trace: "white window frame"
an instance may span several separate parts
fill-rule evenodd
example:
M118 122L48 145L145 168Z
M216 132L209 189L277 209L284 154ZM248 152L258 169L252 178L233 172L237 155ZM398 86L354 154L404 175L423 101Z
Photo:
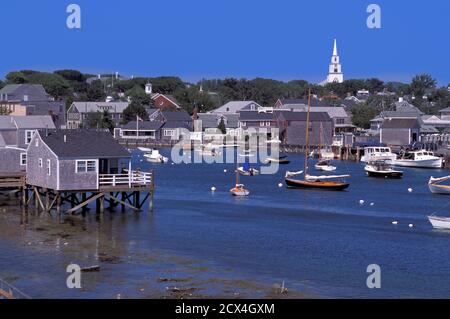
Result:
M265 124L266 126L270 126L271 124L271 122L270 121L266 121Z
M51 176L51 160L49 159L47 159L47 175L50 176Z
M33 137L35 131L33 130L25 130L25 143L26 145L30 144ZM31 133L30 137L28 137L28 134Z
M35 140L35 147L38 147L39 145L39 140L37 137Z
M97 160L95 159L89 159L85 160L76 160L75 163L75 173L86 173L97 172L97 165L98 167ZM84 163L84 168L83 170L79 170L79 163ZM88 170L89 164L90 162L91 166L93 162L94 163L94 167L93 165L94 170Z
M170 129L165 129L164 132L164 136L168 137L172 137L175 136L175 131Z
M38 167L42 168L43 166L43 159L42 158L38 158Z
M22 166L26 166L27 164L27 153L20 153L20 165Z
M264 121L260 121L259 125L260 127L264 127L265 126L265 122Z

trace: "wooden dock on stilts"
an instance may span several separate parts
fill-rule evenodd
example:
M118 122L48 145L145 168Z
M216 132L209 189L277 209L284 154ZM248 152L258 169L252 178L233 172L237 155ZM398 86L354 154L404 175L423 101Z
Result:
M36 210L50 213L53 210L60 214L71 214L81 211L84 213L89 209L89 204L95 204L97 214L105 212L105 203L109 204L107 209L113 210L120 205L123 209L128 208L133 211L137 212L142 211L146 202L148 202L149 211L153 212L153 202L155 186L154 179L154 171L149 172L133 171L125 174L107 174L99 175L98 184L98 189L90 189L56 190L27 184L25 174L20 173L12 174L0 173L0 189L19 189L21 194L21 204L26 208L34 203Z

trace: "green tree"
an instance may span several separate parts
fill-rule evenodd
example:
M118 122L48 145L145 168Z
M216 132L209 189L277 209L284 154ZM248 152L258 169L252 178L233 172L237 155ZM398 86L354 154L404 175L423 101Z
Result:
M87 89L86 94L86 96L87 100L92 101L104 101L106 97L106 94L105 94L103 82L100 80L96 80L91 83Z
M54 72L56 74L60 76L69 81L74 82L84 82L86 81L86 77L80 71L76 70L64 69L66 70L58 70Z
M425 74L420 74L415 76L412 80L410 85L412 93L417 97L422 97L427 89L434 88L436 87L436 80L431 77L433 76L423 73Z
M226 127L224 121L224 120L222 117L221 120L218 126L218 129L223 133L221 134L225 134L226 132Z
M126 96L130 97L131 101L141 105L151 105L152 101L149 95L146 94L144 89L140 86L139 85L135 85L134 87L126 92L125 93Z
M142 120L148 120L148 114L143 105L133 100L123 112L123 123L125 124L131 121L136 121L138 115Z
M88 113L86 119L88 128L92 128L107 129L111 132L113 132L115 125L113 121L111 120L110 115L107 110L102 112L94 112Z
M352 115L352 121L354 125L361 128L368 129L370 126L370 120L372 120L378 113L378 109L375 107L364 103L354 107L351 111Z
M25 74L19 71L12 71L14 72L10 72L6 75L6 79L8 83L9 84L20 84L29 83Z
M182 88L177 90L174 95L177 100L186 111L192 114L195 107L197 106L198 112L206 112L212 110L214 107L214 102L209 94L206 92L201 93L198 86L190 86L192 87Z

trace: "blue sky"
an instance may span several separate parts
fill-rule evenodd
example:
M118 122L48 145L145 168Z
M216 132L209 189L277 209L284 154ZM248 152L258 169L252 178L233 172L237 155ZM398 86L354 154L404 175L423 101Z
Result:
M450 0L411 1L405 0L316 0L312 1L294 0L126 0L68 0L7 0L0 3L2 39L0 70L1 78L10 70L25 69L36 69L48 71L64 68L74 68L85 72L102 73L118 71L123 74L141 76L177 75L188 81L214 77L268 77L282 80L301 79L317 82L325 78L332 49L333 38L337 38L345 78L378 77L383 80L409 81L413 75L422 72L431 73L442 86L450 83L450 52L449 29ZM71 2L81 6L82 29L72 31L66 27L66 8ZM381 5L382 29L368 29L366 8L371 2Z

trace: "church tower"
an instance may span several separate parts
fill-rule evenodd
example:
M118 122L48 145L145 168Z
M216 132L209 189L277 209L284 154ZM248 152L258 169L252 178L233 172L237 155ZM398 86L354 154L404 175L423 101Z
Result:
M329 66L329 71L326 82L329 83L342 83L344 79L343 78L342 68L339 57L337 49L336 39L334 39L334 41L333 54L331 58L331 62Z

